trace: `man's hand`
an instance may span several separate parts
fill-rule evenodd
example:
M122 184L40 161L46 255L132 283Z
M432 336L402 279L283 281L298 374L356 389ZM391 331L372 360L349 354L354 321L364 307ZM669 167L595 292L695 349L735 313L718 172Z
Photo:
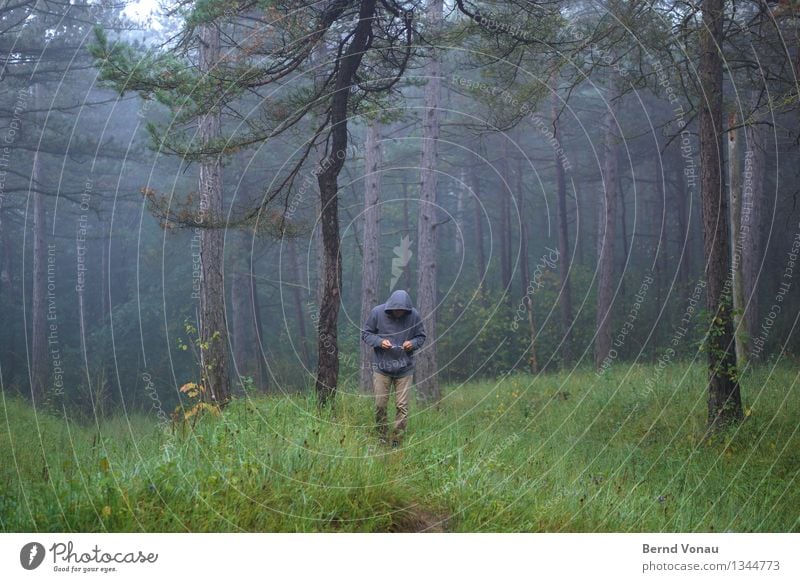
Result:
M413 348L413 344L411 341L407 340L402 344L402 348L406 351L411 351Z
M389 339L383 339L380 345L382 349L391 349L392 345Z

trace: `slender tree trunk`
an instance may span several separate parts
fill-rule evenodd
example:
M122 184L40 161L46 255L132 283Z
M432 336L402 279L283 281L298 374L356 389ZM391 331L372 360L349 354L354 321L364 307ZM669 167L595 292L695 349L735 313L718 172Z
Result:
M510 179L510 174L508 160L508 140L505 135L501 135L502 143L502 157L500 163L502 181L499 186L498 191L500 198L501 219L500 238L500 252L502 291L506 299L510 300L512 272L512 257L511 226Z
M743 240L742 270L744 289L746 326L751 334L748 350L749 357L753 355L752 332L757 329L759 312L758 307L758 282L761 265L761 221L763 198L765 163L765 130L760 117L755 117L754 122L747 125L746 130L748 149L746 153L745 172L746 179L742 194L741 228ZM757 107L759 91L754 90L751 99L752 106Z
M746 327L746 321L742 316L744 304L744 290L742 278L742 271L743 239L741 235L741 175L739 130L734 128L737 123L736 113L732 113L729 117L728 138L728 163L731 237L732 259L731 273L732 281L733 307L733 318L736 360L737 365L740 369L744 367L746 359L746 348L748 331Z
M0 302L10 306L11 289L13 277L12 272L13 267L11 247L11 240L9 234L9 225L3 222L2 217L2 208L0 208L0 237L2 244L2 253L0 253L0 291L2 299Z
M665 270L669 270L668 241L668 224L667 220L668 208L665 189L662 182L656 180L652 189L653 199L649 205L651 224L650 231L653 235L653 260L655 280L661 281ZM665 290L663 285L656 285L654 290L655 294L656 305L663 305L662 297ZM618 190L622 190L622 180L620 175Z
M469 168L470 185L473 195L473 222L475 255L479 288L486 289L488 285L485 280L487 267L484 249L483 218L483 212L480 195L480 182L476 166L478 161L476 156Z
M10 225L2 220L3 210L0 203L0 242L2 249L0 256L0 312L6 327L0 348L0 373L5 381L15 376L17 367L14 352L16 348L16 340L17 320L15 313L17 308L13 300L13 267L11 241L9 230Z
M568 367L572 362L572 334L571 330L573 319L570 282L569 278L570 268L570 259L568 217L566 190L566 179L564 166L558 153L554 151L558 205L558 234L559 262L561 282L560 301L562 320L562 340L561 347L562 367ZM551 108L553 128L553 136L556 140L560 140L558 113L558 101L555 82L553 81Z
M342 271L338 211L338 177L347 154L348 133L347 129L348 105L351 89L365 52L370 46L372 38L372 21L374 17L376 0L362 0L359 10L359 19L345 53L337 58L336 81L330 109L330 153L323 162L318 177L320 193L322 234L325 260L323 292L320 307L318 331L318 363L315 389L319 406L324 406L333 400L336 392L339 368L337 324L341 298L341 283Z
M30 378L31 398L34 406L43 402L48 384L49 376L47 332L47 284L45 266L47 259L44 239L46 217L43 194L38 190L42 187L40 167L41 161L38 151L33 154L31 181L33 190L33 256L32 301L32 357L30 369ZM37 82L33 87L33 101L35 110L40 106L40 87Z
M223 268L224 260L223 249L225 232L220 227L223 217L222 165L219 155L203 157L200 163L199 187L201 199L200 205L206 227L200 230L200 272L201 276L199 329L201 376L209 398L222 408L230 401L230 386L228 371ZM199 67L202 74L213 71L220 58L220 31L213 23L200 25L198 29L200 38ZM220 109L214 103L207 113L199 119L199 133L202 144L208 144L220 137Z
M598 206L598 281L596 322L597 330L595 345L595 367L599 370L610 353L611 347L611 315L613 299L614 278L614 249L616 237L616 206L618 183L618 157L619 135L612 102L609 101L605 122L605 169L603 197Z
M44 239L45 223L46 219L43 195L38 190L33 193L33 269L32 292L32 354L31 377L31 397L34 405L39 404L43 401L48 383L47 336L47 283L45 271L45 264L47 260ZM39 179L39 154L35 152L33 158L32 181L36 189L41 187Z
M425 76L427 80L425 91L425 109L423 123L423 137L418 228L418 308L424 323L427 338L423 348L416 354L416 373L417 395L421 401L439 403L441 396L437 373L436 345L437 265L436 251L438 214L436 204L437 182L438 143L440 128L439 109L441 96L440 73L441 67L438 54L433 53L425 67ZM443 0L431 0L428 6L428 23L437 31L442 22Z
M360 324L363 325L367 320L371 311L378 303L380 230L379 224L380 210L379 206L381 150L380 146L381 128L378 121L372 120L367 127L365 150L365 171L364 208L363 265L361 295L361 313ZM372 367L372 348L364 342L360 342L361 361L360 372L360 384L365 393L373 393Z
M454 244L454 249L456 260L460 260L464 251L464 238L465 234L464 229L464 197L466 185L466 179L464 170L462 169L460 175L460 179L455 191L456 201Z
M325 251L322 230L322 207L320 203L316 208L316 214L318 225L315 236L314 245L316 265L316 285L315 290L317 311L322 304L325 287ZM320 156L319 161L319 165L323 164L324 157ZM319 322L319 313L317 312L317 319L316 324L318 330Z
M529 333L528 356L528 366L531 374L536 374L538 370L538 361L535 342L536 332L533 296L536 287L531 279L529 263L528 244L528 235L527 220L525 214L525 192L523 176L524 165L521 156L517 161L517 180L516 184L517 204L521 220L521 262L522 296L526 306Z
M587 236L581 234L580 230L576 225L575 248L575 259L574 263L581 265L585 264L584 257L584 247L586 243ZM576 209L575 207L576 217L576 224L580 224L580 218L584 210L582 207L582 203L584 199L582 193L582 187L579 179L578 181L574 182ZM592 216L596 215L596 211L593 209Z
M704 0L701 7L703 22L700 32L700 56L699 71L703 97L699 103L699 118L701 199L704 229L704 249L707 285L707 308L712 317L707 342L709 363L708 404L708 424L710 430L738 421L743 417L740 389L737 378L731 310L730 281L726 281L730 260L727 218L727 200L724 191L722 161L722 100L723 72L721 55L718 48L722 44L723 0Z
M629 256L629 239L627 225L627 206L626 193L621 187L618 191L618 200L620 207L620 217L622 232L622 239L621 237L623 252L623 264L628 264ZM621 289L623 297L625 296L624 289L624 283Z
M322 304L325 287L325 253L322 229L322 207L321 192L315 204L316 222L314 229L312 246L315 252L314 260L316 261L314 272L316 276L314 282L316 309L315 331L318 332L319 320L319 309ZM324 65L329 60L327 45L323 42L314 52L312 60L316 66L316 73L312 73L316 86L321 86L324 81L328 67ZM324 144L315 144L310 157L318 167L322 167L325 160L325 149ZM317 123L321 123L325 111L319 111ZM308 295L311 296L311 288Z

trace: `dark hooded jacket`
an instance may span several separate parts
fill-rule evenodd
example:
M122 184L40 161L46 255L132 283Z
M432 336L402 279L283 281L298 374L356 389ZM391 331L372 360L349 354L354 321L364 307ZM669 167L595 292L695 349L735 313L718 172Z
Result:
M395 290L385 303L374 307L362 330L362 340L374 349L373 369L385 375L396 377L401 377L414 373L414 352L421 348L426 338L421 317L412 304L409 294L403 290ZM402 310L406 313L402 317L394 318L387 312L391 310ZM380 346L383 339L388 339L393 347L385 350ZM414 347L409 351L402 349L402 343L410 340Z

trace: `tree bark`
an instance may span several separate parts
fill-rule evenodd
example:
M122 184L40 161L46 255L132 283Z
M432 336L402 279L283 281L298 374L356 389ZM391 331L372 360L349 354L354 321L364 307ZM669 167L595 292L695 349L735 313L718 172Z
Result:
M224 232L219 226L223 217L222 165L219 155L212 155L203 158L200 163L199 182L201 214L205 225L200 234L200 316L199 321L201 380L207 391L207 398L223 408L230 400L230 384L228 375L227 328L225 317L225 303L223 270L224 258ZM199 55L199 69L202 74L209 74L217 64L220 56L220 33L218 28L212 23L198 26L200 42ZM198 132L202 144L209 144L221 136L220 111L218 104L211 104L209 110L200 118Z
M475 253L478 283L480 289L486 289L487 285L485 280L486 274L486 258L484 249L483 218L483 212L480 195L480 183L477 169L478 161L477 156L473 156L473 162L469 168L470 185L473 195L473 229Z
M502 155L499 166L501 170L501 182L497 191L500 197L501 218L499 235L500 239L500 255L502 291L506 300L510 301L512 272L512 251L511 230L510 175L508 160L508 140L505 135L501 135L502 143L501 151Z
M722 102L723 72L721 55L718 48L722 45L723 0L705 0L701 7L703 24L700 29L700 60L699 67L702 96L699 105L700 166L701 197L704 231L704 250L707 286L707 308L712 317L706 345L709 365L708 400L708 426L711 431L737 421L743 417L740 390L737 378L731 310L730 279L726 280L730 261L727 219L727 204L722 177Z
M531 280L528 249L528 235L527 222L525 214L525 193L523 175L524 163L520 156L517 160L517 177L516 186L517 204L521 222L520 242L521 246L521 264L522 296L526 308L529 334L528 355L528 367L531 374L536 374L538 370L538 361L535 342L536 336L535 316L534 312L533 293L536 287Z
M423 347L416 355L416 374L417 396L420 401L437 404L441 398L437 374L436 346L437 262L436 253L438 212L436 206L438 146L440 127L439 109L441 96L440 71L441 67L438 54L434 52L426 64L425 69L426 86L424 95L425 109L423 121L420 194L418 228L418 308L424 323L427 338ZM443 4L442 0L432 0L428 6L428 22L434 30L441 26Z
M605 125L604 161L605 171L603 190L603 196L598 205L598 277L595 355L595 368L600 370L611 349L611 313L613 300L614 252L616 236L616 215L618 180L618 159L619 135L613 107L613 101L609 100L608 110L606 114Z
M747 146L745 169L746 178L742 194L741 231L743 240L742 269L745 304L744 316L747 328L752 333L747 347L748 358L753 355L752 332L757 329L759 316L758 303L758 282L762 259L761 252L761 223L764 183L766 151L766 142L765 129L760 117L756 116L754 120L746 126ZM759 91L753 90L750 103L755 109L759 98Z
M619 187L618 194L618 200L620 207L620 224L622 231L622 238L621 236L623 255L623 264L628 264L629 258L629 254L632 248L632 239L629 247L629 240L627 224L627 202L625 190ZM621 295L625 296L624 278L621 287ZM634 216L636 213L636 205L634 205Z
M349 100L351 89L365 52L369 49L372 38L372 21L374 17L376 0L361 0L359 11L359 19L345 53L337 58L337 68L334 92L331 99L330 116L330 153L323 161L318 176L321 207L321 220L324 257L324 277L318 324L318 362L315 388L318 403L321 407L332 402L336 392L339 368L337 324L341 298L341 282L342 270L338 213L338 176L343 166L347 153L348 133L347 129Z
M466 184L466 178L463 168L460 173L459 183L455 189L456 203L455 222L454 247L455 257L460 261L464 251L464 204Z
M45 264L47 260L44 238L46 216L44 206L43 194L38 191L40 187L39 152L33 154L32 182L36 190L33 194L33 254L32 301L32 338L31 387L31 398L34 406L43 402L48 382L47 315L47 283L45 271Z
M584 197L582 191L582 185L579 180L573 183L574 187L576 222L575 253L574 251L575 258L574 263L581 265L585 264L584 257L584 248L589 237L583 234L577 226L581 223L581 216L586 214L583 208ZM597 212L592 208L592 215L595 216Z
M560 300L562 323L562 338L561 347L562 367L568 367L572 362L572 332L573 314L571 296L571 289L569 277L570 271L570 257L567 202L566 195L566 178L564 166L558 152L554 151L558 205L558 232L559 264L561 281ZM558 99L555 82L553 82L551 107L553 130L553 137L559 141Z
M31 184L34 189L33 198L32 307L32 351L30 373L31 400L34 406L43 402L49 379L47 331L47 282L45 268L47 260L44 238L46 217L43 194L39 191L41 187L40 156L37 150L33 155L31 175ZM37 82L33 87L33 96L34 110L39 107L40 86Z
M2 309L2 317L6 327L6 332L2 337L2 343L0 347L0 369L5 380L15 377L17 368L17 358L15 358L17 321L14 313L17 309L13 299L13 271L14 267L12 259L11 239L9 231L10 225L2 220L3 209L0 207L0 242L2 249L0 256L0 309Z
M380 176L381 150L380 146L381 128L378 121L373 120L368 124L365 147L365 183L364 192L363 263L361 297L361 313L360 324L363 325L367 320L371 311L378 303L380 234L379 219L380 215L379 198L381 180ZM360 372L360 384L364 392L373 393L372 366L372 348L364 342L360 342L361 361Z

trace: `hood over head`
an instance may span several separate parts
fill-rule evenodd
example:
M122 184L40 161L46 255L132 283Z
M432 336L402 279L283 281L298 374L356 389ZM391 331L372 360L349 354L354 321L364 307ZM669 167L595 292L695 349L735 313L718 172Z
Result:
M384 311L397 310L402 310L410 312L413 308L410 296L405 290L395 290L386 302L384 306Z

